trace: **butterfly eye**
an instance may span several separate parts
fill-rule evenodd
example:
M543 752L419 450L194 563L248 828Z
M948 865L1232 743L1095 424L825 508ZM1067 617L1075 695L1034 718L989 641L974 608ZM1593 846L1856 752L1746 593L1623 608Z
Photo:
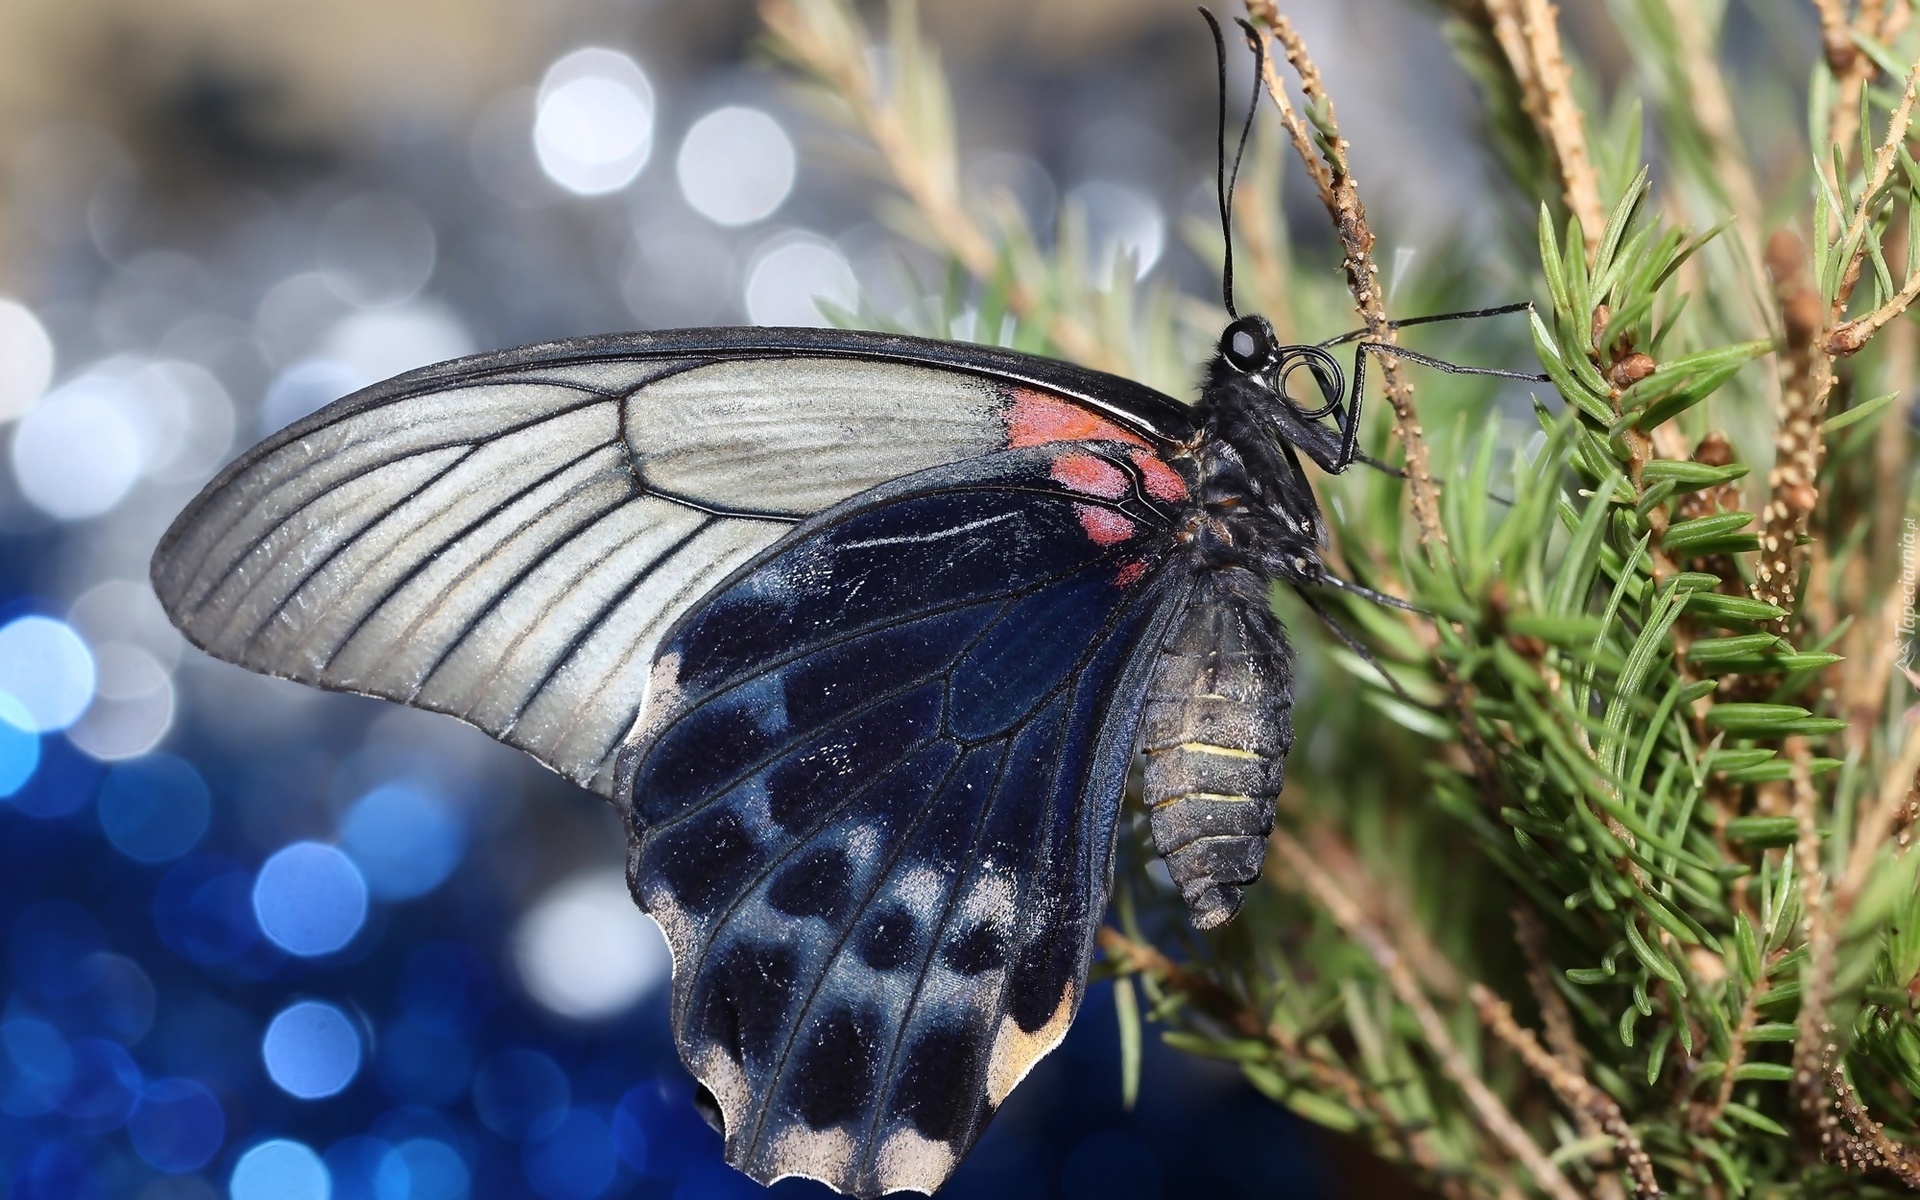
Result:
M1235 370L1245 375L1263 371L1272 364L1274 357L1274 341L1271 329L1264 318L1253 316L1237 320L1227 327L1221 338L1219 349L1228 364Z

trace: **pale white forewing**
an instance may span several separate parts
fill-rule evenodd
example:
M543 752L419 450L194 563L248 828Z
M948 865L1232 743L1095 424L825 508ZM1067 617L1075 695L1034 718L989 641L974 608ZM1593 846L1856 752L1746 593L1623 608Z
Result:
M424 369L348 397L272 437L233 463L180 516L155 553L152 581L170 616L197 646L252 670L455 715L526 751L571 780L611 796L614 756L638 718L653 652L672 621L802 518L888 479L1007 446L1019 398L1044 394L1124 422L1132 438L1178 418L1179 406L1142 388L1030 357L990 351L985 369L948 366L955 347L846 332L717 330L547 344ZM1088 404L1094 386L1126 392L1114 403Z

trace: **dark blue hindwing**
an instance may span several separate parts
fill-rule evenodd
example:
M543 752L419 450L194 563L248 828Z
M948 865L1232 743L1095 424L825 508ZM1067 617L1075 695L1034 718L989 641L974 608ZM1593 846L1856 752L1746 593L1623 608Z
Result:
M669 633L655 662L644 731L620 758L618 799L631 808L630 878L634 894L663 927L675 954L673 1024L683 1058L720 1102L730 1162L762 1181L802 1174L864 1197L902 1188L931 1191L946 1178L1016 1082L1063 1037L1083 995L1093 938L1110 890L1114 830L1153 647L1191 586L1162 510L1139 478L1139 453L1118 445L1077 442L1006 451L897 479L809 519L711 593Z

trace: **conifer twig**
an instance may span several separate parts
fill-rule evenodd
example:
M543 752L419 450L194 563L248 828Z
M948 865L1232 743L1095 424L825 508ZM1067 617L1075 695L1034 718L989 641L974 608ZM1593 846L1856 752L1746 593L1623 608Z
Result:
M1825 1077L1834 1097L1840 1114L1852 1131L1852 1137L1846 1140L1845 1150L1851 1161L1843 1161L1843 1165L1863 1170L1880 1169L1892 1175L1910 1188L1920 1189L1920 1152L1894 1141L1874 1118L1847 1077L1843 1065L1829 1061L1825 1065Z
M1372 250L1375 239L1347 159L1347 143L1340 135L1332 99L1300 36L1272 0L1246 0L1249 14L1268 30L1266 52L1262 55L1264 86L1335 227L1344 252L1342 266L1368 341L1391 346L1397 338L1388 320ZM1446 536L1440 517L1438 485L1432 474L1428 449L1400 362L1389 355L1379 357L1383 386L1405 454L1404 473L1421 545L1436 562L1445 554ZM1447 659L1436 660L1482 792L1491 798L1498 764L1473 717L1470 690ZM1293 105L1277 70L1271 47L1276 39L1296 73L1314 118L1312 131Z
M1546 932L1535 912L1526 902L1517 903L1512 910L1516 941L1526 961L1526 979L1541 1015L1547 1045L1562 1067L1575 1075L1585 1076L1585 1058L1566 999L1553 982L1553 968L1547 954ZM1607 1135L1599 1118L1589 1106L1572 1106L1572 1114L1581 1137L1589 1139ZM1596 1170L1596 1191L1601 1200L1613 1200L1623 1194L1617 1174L1607 1170ZM1597 1151L1589 1160L1604 1164L1607 1155Z
M1898 163L1899 152L1906 144L1920 82L1920 56L1916 58L1906 78L1901 98L1890 116L1887 131L1876 152L1869 173L1842 234L1840 246L1849 250L1849 259L1833 301L1823 348L1834 358L1856 353L1877 330L1904 311L1920 291L1920 270L1904 282L1900 292L1863 317L1849 321L1843 320L1845 309L1869 252L1868 238L1874 234L1869 226L1880 208L1880 201Z
M1446 1024L1420 988L1402 954L1389 938L1366 918L1359 905L1340 888L1301 843L1283 829L1275 829L1270 843L1317 903L1353 941L1367 951L1402 1004L1409 1010L1443 1074L1459 1089L1482 1128L1520 1162L1541 1189L1557 1200L1580 1200L1577 1192L1479 1075L1455 1041Z
M1837 924L1820 852L1821 843L1817 816L1818 796L1810 781L1809 752L1804 738L1789 738L1786 753L1791 763L1790 790L1792 814L1799 830L1793 850L1800 879L1803 939L1806 955L1801 971L1801 994L1793 1057L1793 1088L1804 1113L1819 1122L1829 1109L1823 1064L1834 1048L1828 1043L1834 1029L1828 1018L1828 1004L1832 993L1837 945Z
M1806 254L1797 237L1783 229L1771 237L1765 254L1785 337L1778 356L1781 390L1774 465L1769 478L1770 497L1761 514L1760 553L1754 564L1753 596L1790 612L1794 606L1802 553L1799 543L1818 498L1817 477L1824 450L1819 424L1832 383L1830 359L1820 345L1822 318L1820 297L1806 270ZM1789 618L1781 617L1771 625L1775 633L1786 634Z
M1300 36L1272 0L1248 0L1248 12L1268 30L1269 50L1265 55L1264 85L1334 224L1344 252L1343 267L1369 342L1392 344L1396 337L1388 322L1376 264L1371 253L1375 241L1347 157L1347 142L1341 137L1330 95ZM1427 447L1400 363L1389 355L1379 358L1384 392L1395 415L1394 426L1403 443L1409 495L1422 544L1437 555L1447 540L1439 516L1438 487L1432 475ZM1271 46L1275 39L1297 75L1313 116L1313 130L1295 109L1278 74Z
M1664 1196L1654 1170L1652 1160L1627 1122L1618 1104L1581 1074L1544 1048L1532 1031L1520 1026L1507 1002L1480 983L1469 984L1469 996L1486 1028L1518 1054L1524 1064L1552 1088L1564 1105L1577 1114L1587 1114L1614 1142L1617 1153L1632 1179L1636 1197L1644 1198Z
M854 123L878 151L896 185L925 217L929 231L972 277L988 283L1000 273L1000 256L994 244L963 206L953 164L926 153L872 72L860 33L840 5L819 0L761 0L761 18L788 54L823 81L849 109ZM1088 366L1121 371L1126 366L1080 319L1042 304L1027 285L1012 279L1006 304L1016 315L1039 318L1048 337L1068 356Z
M1600 199L1597 176L1588 151L1583 117L1571 89L1571 74L1559 36L1556 7L1547 0L1482 0L1498 42L1522 88L1524 107L1553 156L1562 183L1562 198L1568 210L1579 219L1589 259L1598 248L1606 212Z
M1103 926L1096 935L1101 951L1125 973L1143 975L1156 981L1164 990L1184 995L1195 1007L1242 1036L1265 1040L1324 1092L1340 1096L1351 1111L1370 1114L1378 1128L1409 1161L1431 1176L1440 1175L1442 1165L1425 1132L1395 1117L1377 1090L1368 1087L1340 1062L1306 1044L1276 1022L1263 1022L1260 1015L1214 982L1175 963L1154 946L1132 939L1110 926ZM1442 1181L1442 1192L1451 1196L1455 1190Z

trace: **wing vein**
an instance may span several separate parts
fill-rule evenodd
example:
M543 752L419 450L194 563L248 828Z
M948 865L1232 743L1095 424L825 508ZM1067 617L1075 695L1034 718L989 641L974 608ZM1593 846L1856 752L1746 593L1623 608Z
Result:
M241 643L240 654L245 655L259 638L285 610L287 606L313 576L339 554L384 522L396 508L410 501L444 477L473 455L475 447L468 445L465 451L409 490L397 503L386 507L346 538L329 549L291 582L269 612L257 622ZM245 592L249 596L268 579L272 570L301 547L300 539L292 539L281 551L270 558L260 580ZM334 493L330 491L313 498L276 523L274 533L314 504ZM220 631L219 641L224 642L234 627L234 621L247 607L243 604L235 604L230 618ZM253 542L246 551L233 559L236 564L272 537L270 532ZM420 455L408 455L390 461L399 463Z
M597 396L590 400L566 406L491 432L480 438L459 438L411 448L405 453L382 459L354 473L350 478L359 478L374 470L410 459L464 445L472 449L483 443L498 440L606 401ZM279 492L300 481L317 468L333 462L359 443L350 441L301 465L295 472L273 481L272 492ZM230 562L236 562L313 504L334 492L341 484L334 483L297 507L238 554L230 556ZM214 536L209 536L206 550L195 564L188 577L197 578L206 562L224 538L248 513L243 509ZM382 404L347 414L342 421L388 406ZM340 422L334 422L307 432L307 437L322 430L336 428ZM245 477L246 471L221 487L223 492ZM253 471L273 455L267 454L249 468ZM394 399L393 404L416 397L408 396ZM461 389L449 389L437 394L448 395Z
M750 1161L758 1146L778 1083L799 1032L809 1016L828 975L860 923L860 918L891 876L892 871L911 844L914 836L932 816L944 789L967 758L964 752L956 755L943 772L938 783L928 792L928 800L901 835L859 903L854 908L830 951L822 957L798 1012L789 1022L782 1049L773 1062L772 1081L765 1095L758 1103L751 1136L745 1143L745 1160Z
M1011 747L1028 722L1031 716L1004 735L992 787L975 820L960 867L956 870L910 993L911 998L895 1030L884 1067L876 1078L881 1092L879 1102L874 1105L865 1136L861 1140L854 1178L863 1178L873 1161L881 1123L889 1101L897 1089L891 1086L899 1051L919 1007L926 981L963 887L977 872L975 851L992 813L1001 799L1000 790L1005 781Z
M497 543L455 574L429 603L424 604L394 641L403 645L412 639L424 625L438 617L449 599L469 580L489 567L499 556L510 552L516 539L550 515L563 510L592 488L596 480L589 476L501 535ZM482 604L421 675L421 683L407 699L417 694L447 654L457 647L477 624L497 609L497 604L537 568L549 562L557 552L598 519L635 499L632 495L580 513L573 524L557 531L558 538L547 551L536 556ZM363 622L378 615L379 608L370 611ZM325 666L331 666L332 655Z
M323 674L342 648L400 591L434 563L447 546L464 538L530 493L608 448L611 443L601 443L590 448L503 496L464 525L444 537L430 549L419 553L418 560L389 584L318 665L319 672ZM320 627L320 623L316 621L289 652L297 655ZM381 556L380 562L398 552L397 545ZM374 564L369 564L365 572L370 574Z
M587 624L575 630L561 653L554 658L536 685L525 693L498 735L503 739L509 736L527 709L541 694L585 642L620 605L633 588L643 583L695 539L718 522L710 518L701 522L649 562L601 605Z
M766 868L740 889L711 923L709 931L689 957L689 976L697 977L720 931L750 895L796 854L805 849L816 836L855 803L874 791L896 770L925 746L924 742L912 743L824 814L801 836L766 864ZM676 998L671 1020L678 1029L684 1015L684 1003Z

